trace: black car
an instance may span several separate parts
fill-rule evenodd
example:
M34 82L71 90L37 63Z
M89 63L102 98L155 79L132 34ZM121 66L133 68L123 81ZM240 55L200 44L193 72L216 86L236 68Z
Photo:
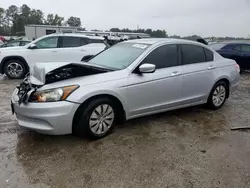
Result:
M250 43L244 42L218 42L220 43L211 44L210 47L211 47L215 50L221 55L226 58L229 58L235 60L239 65L242 71L243 70L250 70Z
M30 43L32 41L24 40L12 40L14 41L10 41L1 45L0 44L0 48L10 47L23 46L24 46Z

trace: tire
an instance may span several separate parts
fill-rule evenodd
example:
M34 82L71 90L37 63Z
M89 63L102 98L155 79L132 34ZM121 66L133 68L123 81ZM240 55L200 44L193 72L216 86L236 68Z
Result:
M8 60L5 64L4 69L4 73L11 79L19 79L24 78L25 74L27 73L27 69L25 65L22 61L14 59L10 59L12 60Z
M221 108L223 106L227 99L227 96L229 96L229 88L228 84L224 81L220 81L216 83L213 88L208 99L207 104L210 109L217 110Z
M74 122L73 129L73 134L80 136L87 136L92 139L100 139L108 135L112 130L118 116L117 117L118 110L117 106L114 101L113 101L108 98L104 97L105 98L98 98L91 101L86 104L80 108L76 115L76 121ZM104 118L97 118L104 114L105 115L106 115L106 119ZM97 116L99 112L100 116ZM114 113L109 113L112 111Z

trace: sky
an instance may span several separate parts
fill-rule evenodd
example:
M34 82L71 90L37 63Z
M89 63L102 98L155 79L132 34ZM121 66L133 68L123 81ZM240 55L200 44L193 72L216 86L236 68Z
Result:
M7 8L11 5L21 6L23 4L27 4L29 7L42 10L46 14L51 13L58 14L66 19L71 16L81 17L82 26L89 30L92 29L108 30L111 28L123 28L136 29L137 27L145 29L149 28L156 29L165 29L169 35L174 35L174 34L182 36L193 35L195 34L203 37L212 36L223 37L227 36L240 37L250 37L250 0L7 0L0 0L0 7Z

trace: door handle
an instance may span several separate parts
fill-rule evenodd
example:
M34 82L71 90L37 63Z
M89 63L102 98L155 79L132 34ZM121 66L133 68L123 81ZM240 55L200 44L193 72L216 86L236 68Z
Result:
M79 50L82 52L83 52L87 51L84 49Z
M214 65L210 65L208 68L208 70L215 69L215 66Z
M50 52L55 53L57 52L57 50L53 50Z
M172 78L173 76L177 76L181 74L180 73L179 71L175 71L171 73Z

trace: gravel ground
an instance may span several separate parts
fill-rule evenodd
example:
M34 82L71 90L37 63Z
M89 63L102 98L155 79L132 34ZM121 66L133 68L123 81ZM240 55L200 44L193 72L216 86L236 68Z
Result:
M194 107L128 121L122 125L117 126L113 133L102 140L94 141L72 136L48 136L25 130L20 129L11 113L10 104L10 95L19 81L9 80L0 75L0 178L0 188L13 188L17 187L28 188L45 188L56 187L60 188L101 187L112 187L116 188L125 187L137 187L150 188L154 187L179 188L250 188L250 133L247 129L239 131L231 131L229 127L250 125L250 73L243 73L240 87L230 98L222 109L218 111L210 111L202 107Z

